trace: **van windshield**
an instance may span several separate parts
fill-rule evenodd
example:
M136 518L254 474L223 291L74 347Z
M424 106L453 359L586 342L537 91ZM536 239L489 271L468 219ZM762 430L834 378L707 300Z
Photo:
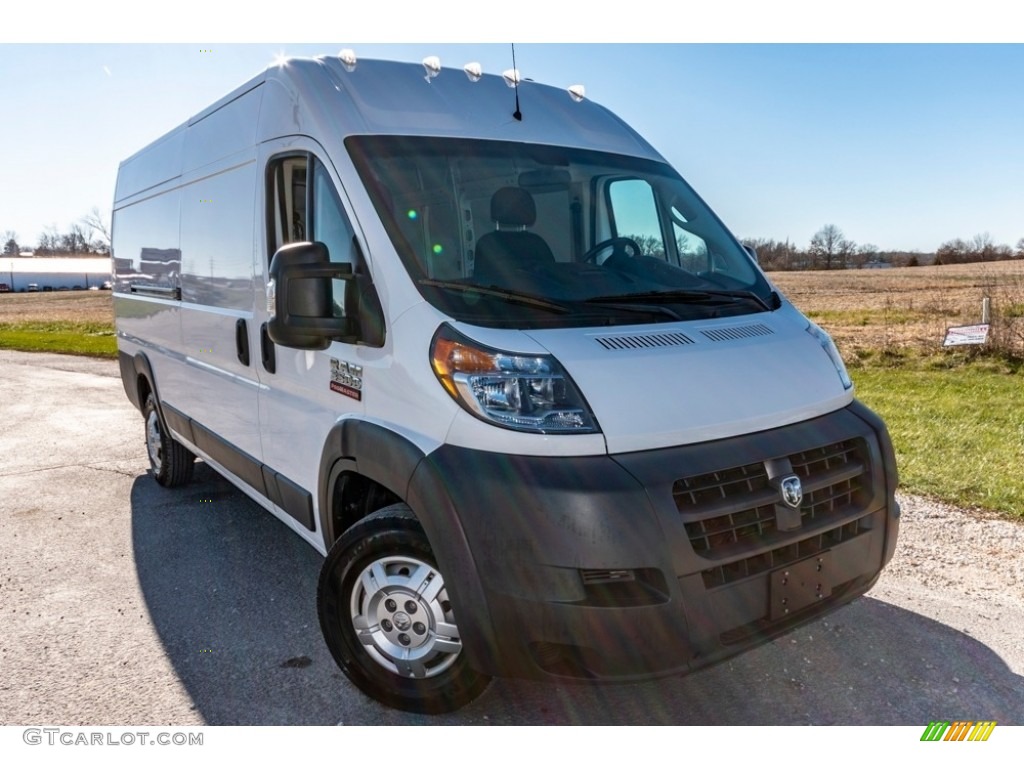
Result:
M546 145L428 137L358 136L345 140L351 156L400 257L427 301L458 320L494 327L528 327L659 322L770 311L779 301L742 247L686 183L667 165L649 160Z

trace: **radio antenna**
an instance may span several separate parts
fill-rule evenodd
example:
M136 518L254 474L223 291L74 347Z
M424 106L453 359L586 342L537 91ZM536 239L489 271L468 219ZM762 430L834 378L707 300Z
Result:
M515 60L514 43L511 44L512 52L512 57L515 94L515 110L512 117L518 121L522 121L522 115L520 108L518 89L519 78Z

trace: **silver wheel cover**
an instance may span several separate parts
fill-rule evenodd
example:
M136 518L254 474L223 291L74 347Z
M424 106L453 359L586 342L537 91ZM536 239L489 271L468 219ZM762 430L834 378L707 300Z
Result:
M459 631L455 624L442 575L435 567L413 557L394 556L377 559L362 571L352 591L350 606L350 618L357 636L367 653L382 667L397 675L412 678L429 678L442 673L453 665L462 649Z

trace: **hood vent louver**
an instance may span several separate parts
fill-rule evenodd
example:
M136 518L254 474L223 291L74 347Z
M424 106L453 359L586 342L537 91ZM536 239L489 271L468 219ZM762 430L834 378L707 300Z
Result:
M667 333L622 335L595 337L596 341L604 348L610 350L630 350L689 345L695 343L690 337L678 332L665 332Z
M701 334L710 340L717 342L744 339L775 334L773 330L767 326L759 323L750 325L728 327L705 330L701 330Z
M665 332L659 333L611 335L593 337L605 350L638 350L691 345L696 343L693 338L680 332ZM761 323L701 330L700 334L712 342L721 342L739 340L771 335L775 333L771 328Z

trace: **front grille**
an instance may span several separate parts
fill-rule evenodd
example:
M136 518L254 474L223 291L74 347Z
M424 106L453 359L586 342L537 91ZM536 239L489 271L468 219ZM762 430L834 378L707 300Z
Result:
M850 540L872 528L871 514L813 536L783 545L766 552L703 570L701 574L705 588L719 587L789 565L827 550L837 545Z
M805 489L805 495L801 510L804 523L835 511L841 511L857 504L859 497L866 495L868 468L861 441L853 440L798 453L790 457L794 474L800 477Z
M871 486L866 448L862 440L854 439L797 452L784 458L792 467L792 473L800 477L804 493L800 507L801 527L793 532L779 531L776 522L776 506L782 504L781 494L771 483L764 463L759 462L679 479L674 483L673 494L677 508L683 517L688 537L694 552L703 557L716 560L742 558L752 551L775 545L781 547L812 529L816 531L840 525L858 512L866 511ZM757 555L762 558L772 553Z

